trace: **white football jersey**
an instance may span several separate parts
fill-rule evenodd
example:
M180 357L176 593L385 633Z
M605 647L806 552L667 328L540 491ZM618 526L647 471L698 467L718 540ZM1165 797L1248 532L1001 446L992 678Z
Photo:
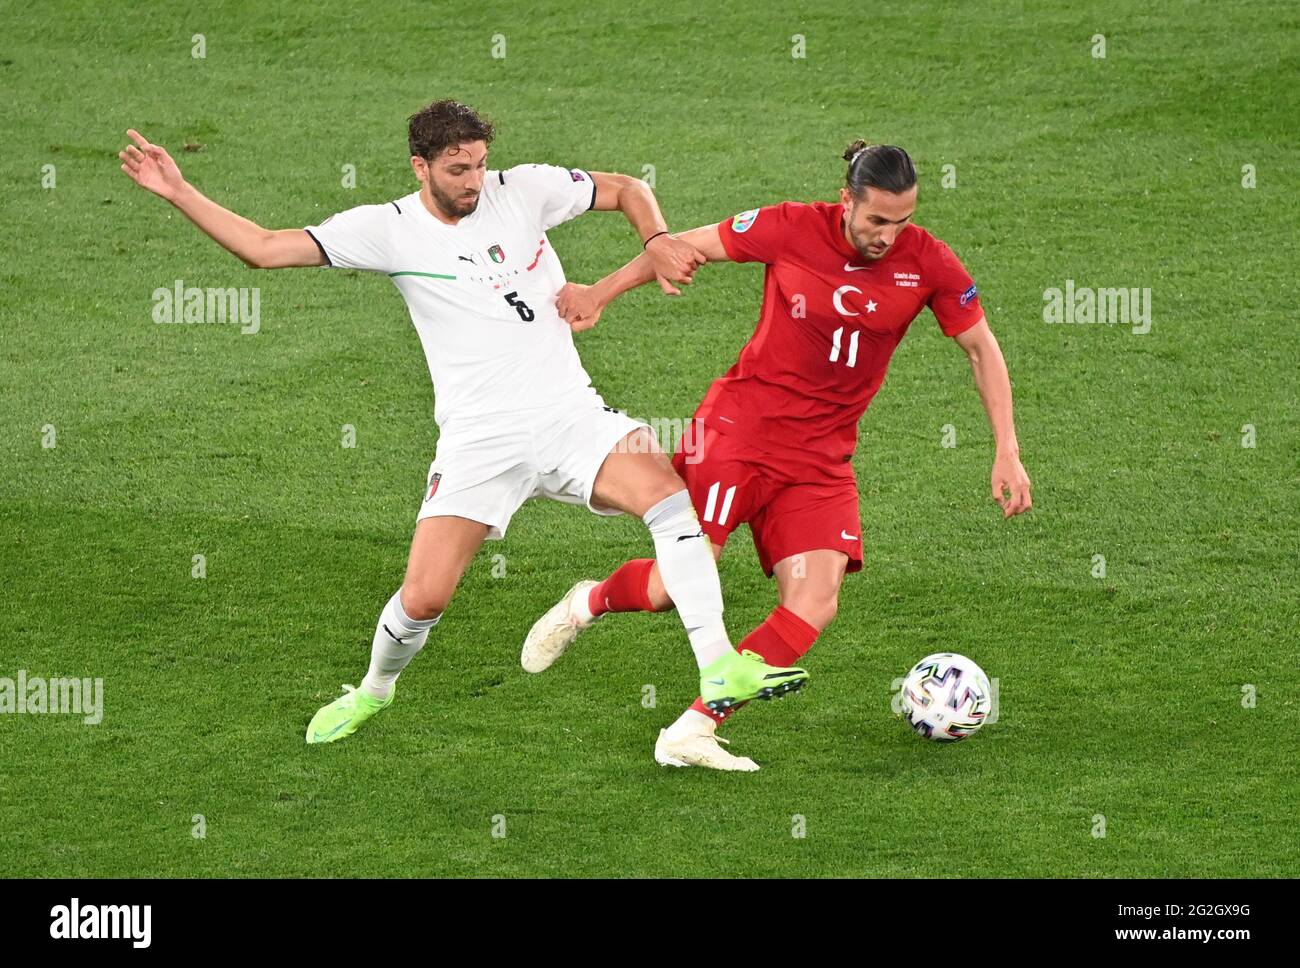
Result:
M402 294L422 344L435 391L435 420L441 429L480 417L532 410L598 397L574 347L571 330L555 309L556 294L566 282L559 258L549 243L546 231L594 207L595 187L588 171L533 164L487 172L476 210L453 226L436 219L423 205L418 191L392 202L354 207L307 228L331 266L387 273Z

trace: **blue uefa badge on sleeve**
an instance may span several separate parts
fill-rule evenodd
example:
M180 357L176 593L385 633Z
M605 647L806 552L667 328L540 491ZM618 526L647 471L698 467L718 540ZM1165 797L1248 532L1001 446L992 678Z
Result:
M744 233L750 228L757 218L759 213L759 209L753 209L741 213L735 216L732 223L732 228L735 233Z
M959 306L965 306L975 298L977 294L977 286L973 284L959 297Z

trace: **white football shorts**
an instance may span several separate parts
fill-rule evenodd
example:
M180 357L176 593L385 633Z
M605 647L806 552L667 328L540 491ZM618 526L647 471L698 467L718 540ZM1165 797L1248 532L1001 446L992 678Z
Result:
M591 505L594 482L601 465L617 443L637 428L652 428L604 405L598 394L574 403L465 423L441 435L429 471L417 521L436 516L459 516L489 525L488 539L503 539L512 516L529 498L544 497L567 503L582 504L600 515L618 515L620 511Z

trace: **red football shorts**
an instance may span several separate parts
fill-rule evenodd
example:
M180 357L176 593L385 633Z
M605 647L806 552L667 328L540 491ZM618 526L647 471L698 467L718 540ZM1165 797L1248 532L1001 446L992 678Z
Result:
M847 572L856 572L862 568L861 524L856 479L849 473L820 472L794 463L786 463L747 444L744 439L693 424L690 438L682 442L672 460L675 470L684 479L704 531L715 545L723 546L732 531L741 523L749 524L763 571L771 578L775 563L797 554L823 549L841 551L848 556Z

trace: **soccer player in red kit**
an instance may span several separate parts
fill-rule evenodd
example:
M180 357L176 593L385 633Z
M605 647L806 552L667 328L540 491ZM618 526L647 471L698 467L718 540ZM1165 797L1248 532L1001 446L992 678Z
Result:
M996 440L991 490L1007 518L1030 509L1030 482L1018 456L1009 375L969 274L948 246L911 222L918 194L912 159L899 147L858 142L847 149L848 173L838 203L780 203L678 235L710 261L763 262L766 268L760 321L736 364L710 387L692 422L702 436L685 439L673 460L717 556L738 524L748 522L765 574L776 577L780 604L737 648L777 666L794 666L834 617L843 576L863 567L857 484L851 463L858 421L883 381L890 358L912 322L926 306L967 354ZM650 558L626 562L603 582L582 581L533 626L522 652L523 668L536 672L549 667L585 627L607 612L664 610L673 606ZM659 736L654 755L660 764L755 771L754 761L720 748L715 727L734 711L697 702ZM570 284L560 291L557 307L575 331L594 326L604 307L621 293L655 279L649 258L643 255L589 288Z

